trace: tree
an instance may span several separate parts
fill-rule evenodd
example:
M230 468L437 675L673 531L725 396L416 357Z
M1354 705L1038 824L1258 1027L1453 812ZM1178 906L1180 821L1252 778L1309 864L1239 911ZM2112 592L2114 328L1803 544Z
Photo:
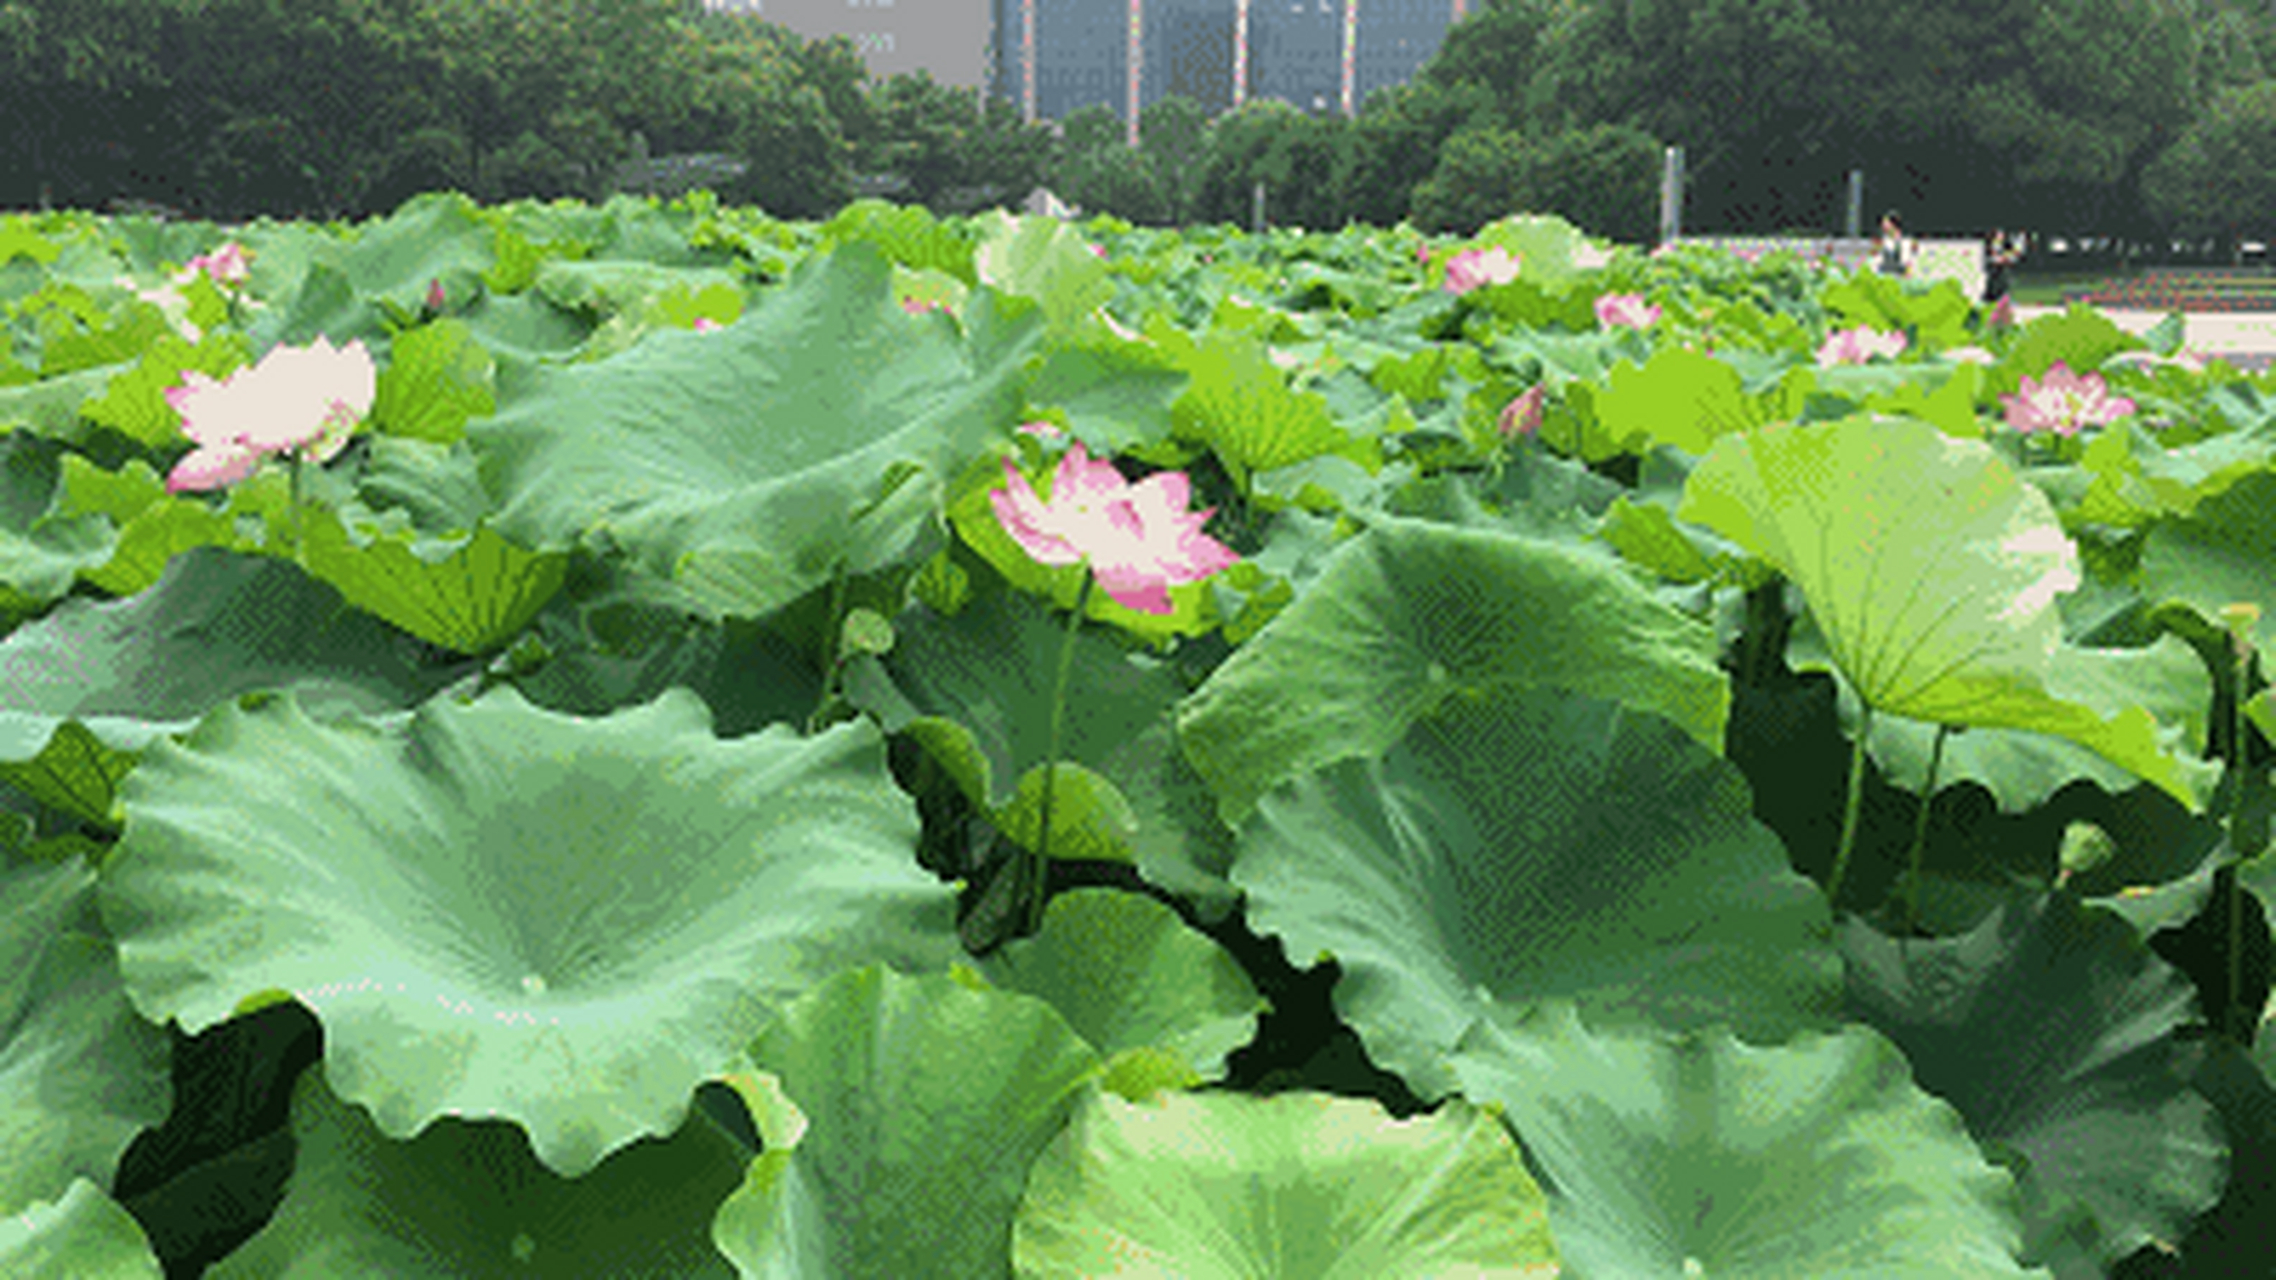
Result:
M1448 90L1465 84L1484 88L1500 125L1515 126L1529 123L1546 105L1536 87L1545 34L1558 22L1561 10L1569 18L1573 8L1544 0L1487 0L1486 4L1449 29L1437 50L1418 72L1415 81Z
M1139 118L1141 149L1150 160L1165 207L1164 218L1170 223L1182 222L1190 208L1201 167L1207 156L1211 127L1208 113L1199 103L1181 95L1169 95L1143 108Z
M2145 172L2142 185L2147 206L2172 233L2189 236L2218 233L2237 246L2244 238L2276 236L2276 171L2267 160L2276 153L2276 79L2224 92Z
M881 82L870 100L877 113L879 134L872 161L907 180L910 199L941 212L968 212L971 206L997 202L1018 203L1047 173L1054 145L1048 125L1024 123L1017 108L1000 96L979 103L970 91L936 83L927 70L895 76Z
M1415 188L1409 215L1414 224L1433 233L1471 234L1487 223L1518 211L1523 202L1528 163L1524 139L1513 130L1487 125L1471 125L1449 137L1438 153L1438 162L1430 177Z
M1347 191L1348 212L1357 222L1388 227L1405 217L1413 204L1415 192L1436 168L1445 141L1468 124L1492 127L1498 116L1492 90L1482 83L1463 81L1448 85L1435 78L1421 77L1371 93L1353 127L1353 167Z

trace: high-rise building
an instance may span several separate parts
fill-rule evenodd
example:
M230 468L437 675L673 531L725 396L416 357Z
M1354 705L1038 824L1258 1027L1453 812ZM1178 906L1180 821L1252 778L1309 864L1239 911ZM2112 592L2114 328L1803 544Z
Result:
M1370 92L1411 78L1465 14L1469 0L993 0L995 86L1032 118L1057 119L1082 106L1100 104L1127 118L1133 99L1140 108L1173 94L1193 99L1214 115L1253 98L1278 98L1306 111L1356 114Z
M848 34L877 76L926 70L939 82L1007 97L1030 119L1059 119L1084 105L1104 105L1128 121L1137 109L1174 94L1193 99L1213 115L1255 98L1279 98L1305 111L1356 114L1372 91L1408 80L1433 53L1474 0L704 0L709 8L750 12L811 39Z

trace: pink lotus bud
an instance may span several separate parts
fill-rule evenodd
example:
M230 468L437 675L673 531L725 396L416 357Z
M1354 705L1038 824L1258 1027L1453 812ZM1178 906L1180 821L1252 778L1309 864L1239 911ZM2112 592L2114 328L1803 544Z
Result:
M723 327L718 322L707 317L698 317L694 322L693 327L696 332L708 332L718 330Z
M1500 434L1505 438L1520 435L1531 435L1538 431L1542 421L1545 395L1545 385L1537 383L1525 392L1512 399L1502 412L1499 421Z
M447 297L438 279L433 279L426 294L425 305L428 310L434 312L441 312L447 304Z

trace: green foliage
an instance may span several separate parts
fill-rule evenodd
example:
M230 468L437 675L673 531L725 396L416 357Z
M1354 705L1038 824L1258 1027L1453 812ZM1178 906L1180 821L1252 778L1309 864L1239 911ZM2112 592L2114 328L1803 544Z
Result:
M2265 159L2276 152L2276 80L2225 92L2150 167L2143 179L2144 194L2152 210L2182 235L2267 236L2276 230L2276 175Z

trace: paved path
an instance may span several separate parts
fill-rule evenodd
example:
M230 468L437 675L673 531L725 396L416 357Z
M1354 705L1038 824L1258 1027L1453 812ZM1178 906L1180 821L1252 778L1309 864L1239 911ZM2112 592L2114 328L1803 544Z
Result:
M2241 368L2261 373L2276 365L2276 312L2215 313L2184 312L2184 347L2207 355L2227 358ZM2127 331L2140 334L2163 320L2167 312L2144 309L2097 308L2105 315ZM2019 321L2026 322L2041 315L2061 312L2065 308L2046 305L2018 304L2013 308Z

